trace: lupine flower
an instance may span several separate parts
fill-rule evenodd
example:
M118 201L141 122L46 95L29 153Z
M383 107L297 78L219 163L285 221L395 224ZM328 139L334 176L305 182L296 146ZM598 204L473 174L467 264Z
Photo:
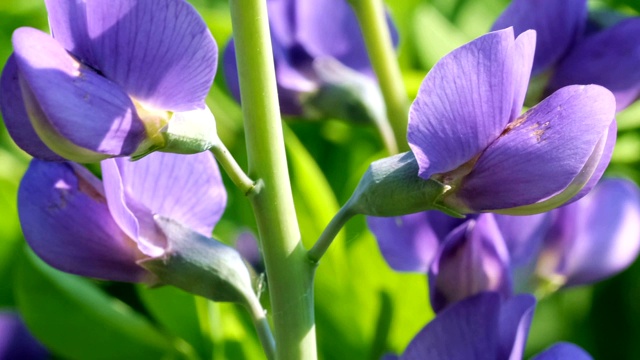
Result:
M162 153L155 153L134 163L120 158L102 161L103 183L81 165L63 162L50 162L33 159L20 185L18 196L18 210L25 238L37 255L50 265L64 271L89 277L128 282L153 281L151 274L138 264L143 260L163 257L170 250L167 235L156 223L154 216L163 216L179 223L208 238L224 210L226 197L218 169L210 152L187 156Z
M10 134L17 144L33 156L47 160L69 159L80 162L92 162L111 157L136 154L140 156L167 145L167 125L176 117L200 127L215 128L213 117L204 102L214 77L217 61L217 47L205 24L193 7L183 0L128 0L94 1L46 0L52 36L32 28L18 28L12 36L14 51L3 72L0 87L0 107ZM189 152L193 149L177 149L178 152Z
M313 1L295 0L269 0L267 2L280 107L283 114L296 116L321 117L333 116L348 120L365 121L381 112L384 116L384 109L359 25L356 16L346 0L317 0ZM233 39L226 48L223 62L226 81L233 95L240 101L240 94L236 62L235 48ZM393 39L397 44L397 34L390 22ZM366 114L372 109L376 114Z
M517 214L539 213L558 206L572 198L579 198L594 186L609 161L615 140L615 100L611 92L598 85L569 86L559 90L525 113L521 114L535 48L535 32L527 31L514 39L513 30L509 28L487 34L453 51L438 62L426 77L410 110L408 133L409 144L419 166L419 176L424 179L434 179L450 187L440 200L445 206L461 213L486 212L499 212Z
M9 311L2 311L0 314L0 359L10 360L15 359L37 360L50 358L48 351L30 333L17 313Z
M489 359L502 360L522 358L535 306L535 299L529 295L520 295L504 300L497 293L485 292L466 299L454 304L440 313L415 336L399 359L406 360L432 359L437 360ZM563 343L554 346L537 356L537 360L548 359L587 360L592 358L584 350L574 345Z
M489 214L484 214L475 219L471 219L456 228L446 237L432 263L428 272L431 304L434 311L439 312L451 304L479 293L487 291L495 291L505 298L511 295L512 291L509 254L503 238L493 216Z
M625 19L614 25L603 29L587 31L587 0L568 0L564 1L546 0L513 0L491 28L495 30L513 26L515 33L519 34L529 29L535 29L538 35L537 48L532 74L537 75L547 71L548 81L545 92L548 94L564 86L578 84L596 84L604 86L615 95L618 111L624 109L640 96L640 74L637 70L637 64L640 60L640 39L637 35L640 31L640 17Z

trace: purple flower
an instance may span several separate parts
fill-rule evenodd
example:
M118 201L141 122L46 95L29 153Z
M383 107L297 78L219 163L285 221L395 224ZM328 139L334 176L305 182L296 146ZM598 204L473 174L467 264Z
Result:
M360 101L356 98L362 95L369 105L373 106L367 97L372 96L381 99L379 94L371 94L371 88L376 89L375 78L367 53L364 41L356 16L346 0L317 0L313 1L291 0L268 0L267 4L271 31L271 36L281 112L286 115L320 117L330 115L347 116L340 111L351 101ZM232 39L225 50L223 62L226 81L233 95L240 101L240 93L234 43ZM397 43L397 33L389 21L394 42ZM352 100L352 91L362 93Z
M485 292L466 299L454 304L440 313L417 334L400 357L403 360L431 359L435 360L492 359L497 360L518 359L522 358L535 306L535 299L529 295L520 295L504 300L497 293ZM562 359L581 360L590 358L581 348L570 344L559 344L538 355L537 359Z
M439 312L451 304L476 294L487 291L495 291L505 298L511 295L510 259L506 245L492 214L484 214L475 219L471 219L456 228L446 237L432 263L428 273L431 303L433 310Z
M30 333L17 313L6 311L0 312L0 359L10 360L13 359L25 359L30 360L47 359L51 357L46 349Z
M552 212L552 221L541 245L535 270L537 277L556 286L572 286L592 283L614 275L628 267L636 258L640 249L640 192L634 183L621 179L607 179L602 182L589 194L579 201L557 209Z
M166 127L173 117L189 117L193 123L209 123L214 120L204 101L214 78L217 61L217 47L205 24L193 7L183 0L133 0L95 1L46 0L52 36L32 28L18 28L12 36L14 52L9 59L2 75L0 87L0 107L10 134L19 146L35 157L47 160L69 159L80 162L92 162L111 157L136 154L142 155L167 145Z
M168 237L155 220L155 215L168 218L208 238L224 210L226 197L218 169L210 152L187 156L162 153L154 153L139 161L131 162L121 158L104 160L102 164L103 183L81 165L65 162L50 162L33 159L20 185L18 196L18 210L25 238L33 250L51 266L67 272L97 278L128 282L153 281L150 274L138 264L142 260L161 258L171 251Z
M546 93L550 93L568 85L579 84L596 84L606 87L615 95L618 111L624 109L640 96L640 74L637 70L637 64L640 60L640 40L637 35L640 30L640 18L637 17L623 20L613 26L587 33L587 0L513 0L491 28L496 31L513 25L516 35L533 28L538 33L537 48L533 69L533 75L549 72Z
M396 271L418 272L426 273L438 251L440 245L453 229L464 223L464 219L453 218L438 211L428 211L408 215L395 217L367 217L367 224L376 237L381 252L388 264Z
M410 110L408 133L408 141L419 166L419 176L425 179L434 179L450 187L440 200L444 205L461 213L484 212L499 212L515 214L539 213L558 206L572 198L578 198L591 189L608 164L615 141L615 99L609 91L597 85L569 86L559 90L525 113L521 114L535 48L535 32L527 31L514 39L513 30L509 28L487 34L453 51L438 62L426 77Z

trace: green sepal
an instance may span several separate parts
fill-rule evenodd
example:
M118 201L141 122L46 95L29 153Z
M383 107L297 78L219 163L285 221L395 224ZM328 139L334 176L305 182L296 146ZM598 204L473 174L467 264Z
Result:
M347 205L351 210L359 214L384 217L399 216L434 209L443 211L450 215L458 217L464 216L459 212L443 204L439 200L451 188L435 180L426 180L418 176L419 166L412 152L406 152L373 162L362 177Z
M167 244L164 255L158 257L141 260L139 264L157 276L160 283L174 286L193 294L201 296L214 301L231 302L247 304L250 298L255 297L253 290L251 277L249 271L240 255L235 249L216 240L205 236L173 220L156 215L154 219L167 238Z

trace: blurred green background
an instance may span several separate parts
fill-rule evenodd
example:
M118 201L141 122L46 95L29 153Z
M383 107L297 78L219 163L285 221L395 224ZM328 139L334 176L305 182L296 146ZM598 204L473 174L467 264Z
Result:
M36 336L54 352L56 358L94 359L129 358L259 359L263 356L249 318L241 309L229 304L212 304L171 288L149 289L143 286L89 280L61 273L48 267L29 252L22 237L16 209L16 192L30 158L15 146L3 125L0 129L0 309L19 309ZM316 296L317 331L320 355L324 359L377 359L386 352L400 352L433 315L428 303L426 276L394 273L383 261L373 238L361 217L351 221L322 261L317 273ZM374 129L354 126L334 120L312 122L290 119L285 132L297 214L305 244L313 243L338 208L348 197L369 163L384 154ZM640 283L640 264L636 264L624 273L594 286L565 290L542 301L537 308L527 347L528 357L557 341L572 341L583 347L597 359L640 359ZM401 38L399 56L407 91L413 99L424 76L437 60L451 50L486 32L507 4L508 0L388 0L387 4L398 27ZM241 164L247 165L240 109L227 91L220 69L207 102L215 115L220 136ZM608 174L640 180L640 105L634 105L619 115L619 139ZM47 30L47 20L43 0L1 0L0 5L0 66L11 53L11 33L19 26L29 26ZM217 238L232 244L241 231L256 229L249 204L225 177L229 196L228 210L214 232ZM232 34L227 0L191 0L208 24L222 51ZM608 7L635 17L640 14L640 1L635 0L590 1L590 8ZM266 293L261 300L268 302Z

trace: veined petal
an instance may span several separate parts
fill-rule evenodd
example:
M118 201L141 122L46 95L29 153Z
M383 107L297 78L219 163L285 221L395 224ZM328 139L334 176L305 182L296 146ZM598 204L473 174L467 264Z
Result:
M505 298L511 295L511 281L509 273L509 255L502 236L496 224L492 214L483 214L476 219L469 220L451 232L440 247L439 251L434 259L429 272L429 280L431 304L435 312L439 312L451 304L484 291L494 291L499 293Z
M493 215L500 231L503 236L510 255L510 264L513 266L525 265L536 257L539 251L545 236L550 226L551 218L549 212L535 215L523 216Z
M532 67L534 60L534 54L536 51L536 39L537 33L534 31L526 31L516 37L515 43L514 83L513 105L512 106L510 121L515 120L521 113L525 99L531 74Z
M50 36L38 30L27 28L20 28L14 32L13 41L16 62L18 66L23 97L32 123L39 136L47 146L64 157L81 161L95 161L111 156L128 155L135 150L145 135L144 128L129 97L116 85L74 59Z
M495 293L482 293L457 303L441 312L417 334L408 346L401 357L402 360L419 360L424 359L441 360L492 359L496 358L499 341L498 331L500 306L501 301L499 295Z
M447 172L456 169L476 156L499 136L509 121L513 108L515 79L525 80L520 76L516 76L514 68L514 37L511 28L487 34L453 51L438 62L426 77L410 110L408 130L408 138L409 144L420 165L419 175L426 179L435 174Z
M390 267L397 271L402 271L426 273L438 250L440 244L449 232L462 223L464 220L450 217L438 211L428 211L414 214L396 217L367 217L367 224L376 237L381 252Z
M537 35L536 50L533 68L533 75L538 74L558 61L567 52L584 30L587 18L587 5L586 0L565 0L561 1L553 0L513 0L492 26L492 30L504 29L513 26L516 36L530 29L536 30ZM583 83L570 83L564 85L579 84Z
M18 146L32 156L40 159L52 161L63 161L64 159L47 147L37 134L29 118L22 95L18 69L13 54L7 61L2 73L0 80L0 109L6 126L9 133Z
M52 11L52 30L55 37L61 36L61 42L66 46L74 46L71 51L103 73L106 77L122 86L128 94L154 108L173 111L185 111L204 107L204 100L212 84L217 64L217 46L205 23L192 6L183 0L121 0L78 2L71 4L64 0L48 0L47 5ZM77 21L75 25L65 25L70 20ZM86 35L81 32L86 25Z
M615 100L610 92L604 88L596 85L570 86L558 91L510 124L500 137L488 147L460 186L458 197L471 209L478 211L485 211L505 209L536 203L552 196L567 188L580 173L591 156L597 144L610 126L615 114Z
M576 360L594 360L585 350L574 344L561 342L553 345L539 354L532 358L532 360L569 360L567 359Z
M133 162L122 159L110 159L102 162L103 176L109 206L116 220L130 236L137 240L143 252L150 256L158 256L163 252L164 240L160 236L153 221L153 215L160 215L176 221L210 238L213 228L223 213L226 203L226 193L223 186L219 171L211 153L204 152L199 154L187 155L164 153L153 153L140 160Z
M640 39L637 35L640 31L640 18L633 18L624 21L610 28L590 36L579 42L558 66L549 84L549 90L553 91L563 86L575 84L596 84L606 87L616 96L617 111L624 109L640 96L640 74L637 70L637 65L640 61Z
M39 257L55 268L79 275L118 281L140 282L147 271L135 264L139 254L133 241L121 230L113 219L106 204L102 187L98 179L81 166L70 163L49 162L33 159L20 185L18 196L18 209L21 223L26 240Z
M630 181L621 179L607 179L602 182L590 193L582 199L568 206L575 208L575 239L570 243L572 247L564 249L565 266L561 271L562 275L567 275L567 285L575 285L591 283L613 275L628 267L636 258L640 249L640 192L635 184Z

